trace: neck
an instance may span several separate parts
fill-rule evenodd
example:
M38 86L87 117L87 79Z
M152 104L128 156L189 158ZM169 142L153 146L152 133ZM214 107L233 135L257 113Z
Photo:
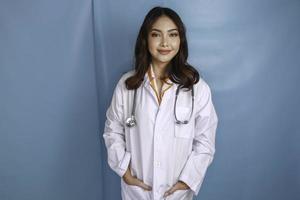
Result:
M158 63L152 62L153 70L155 74L156 77L160 78L165 76L167 65L169 63Z

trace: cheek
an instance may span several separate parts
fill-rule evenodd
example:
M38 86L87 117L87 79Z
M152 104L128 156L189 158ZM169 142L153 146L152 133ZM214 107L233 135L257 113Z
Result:
M151 53L155 52L155 50L156 50L159 43L158 41L157 43L157 41L153 39L149 39L148 42L148 48Z
M174 46L175 44L175 48L179 49L180 44L180 40L178 40L180 39L176 40Z
M174 41L172 45L173 49L177 52L179 51L180 44L180 40L176 40L178 41Z
M148 47L148 49L151 55L155 54L154 53L155 48L153 48L153 45L149 44Z

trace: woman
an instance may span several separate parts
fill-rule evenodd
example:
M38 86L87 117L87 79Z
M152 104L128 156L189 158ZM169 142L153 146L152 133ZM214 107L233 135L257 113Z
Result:
M135 48L135 69L128 72L121 77L115 89L110 106L107 111L104 132L104 138L108 154L108 164L121 178L121 194L123 200L150 200L155 199L191 200L193 196L198 194L208 166L212 162L215 151L215 136L218 120L212 101L210 88L204 80L200 78L197 70L187 63L188 51L184 25L178 15L170 8L155 7L149 11L145 18L138 35Z

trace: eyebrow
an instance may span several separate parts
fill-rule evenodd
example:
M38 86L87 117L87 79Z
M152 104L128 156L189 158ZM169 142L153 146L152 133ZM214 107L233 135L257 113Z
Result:
M152 30L151 28L151 31L155 31L162 32L161 30L153 28ZM178 29L176 28L174 29L169 29L168 32L174 31L174 30L178 31Z

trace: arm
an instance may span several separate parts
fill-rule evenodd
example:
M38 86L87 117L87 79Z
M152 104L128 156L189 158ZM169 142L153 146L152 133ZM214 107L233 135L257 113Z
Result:
M126 151L125 139L124 126L124 119L123 121L124 112L123 107L122 78L118 83L114 91L111 103L106 113L106 118L103 136L107 150L108 159L108 163L112 170L116 172L122 178L128 168L131 156L130 152Z
M204 81L201 86L199 86L198 96L199 96L195 103L200 107L195 114L195 134L192 151L179 177L179 180L187 184L196 196L198 194L206 173L208 167L211 163L213 159L215 151L215 136L218 122L218 118L213 105L211 96L211 92L209 87Z

